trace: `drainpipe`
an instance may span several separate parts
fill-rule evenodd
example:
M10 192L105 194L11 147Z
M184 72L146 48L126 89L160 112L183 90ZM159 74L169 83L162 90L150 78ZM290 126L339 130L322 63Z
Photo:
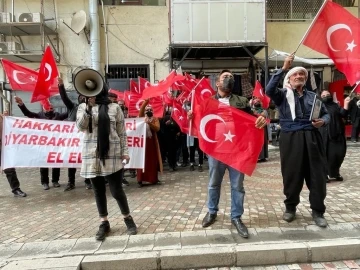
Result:
M96 0L89 0L89 4L90 26L90 39L91 61L91 68L101 73L102 73L100 69L100 33L99 26L98 5L98 1Z

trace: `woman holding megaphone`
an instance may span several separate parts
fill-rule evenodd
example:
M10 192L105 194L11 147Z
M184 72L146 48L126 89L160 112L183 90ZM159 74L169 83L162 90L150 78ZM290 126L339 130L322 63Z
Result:
M85 133L82 152L82 163L80 175L85 178L90 178L92 183L96 202L101 222L99 229L96 235L96 240L104 240L107 234L110 230L110 225L108 219L105 178L108 182L111 193L117 202L124 217L124 221L127 227L127 233L133 235L137 233L137 228L130 213L126 195L122 187L122 172L124 165L128 163L130 159L127 144L127 139L124 122L124 117L121 109L119 105L110 102L108 98L108 87L104 84L102 91L94 98L90 98L88 102L80 104L77 113L76 124L79 130Z

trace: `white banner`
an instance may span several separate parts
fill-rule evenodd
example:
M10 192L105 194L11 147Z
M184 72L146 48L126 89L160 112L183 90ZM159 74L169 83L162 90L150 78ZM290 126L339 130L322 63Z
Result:
M60 168L81 168L81 156L82 142L84 134L78 130L74 122L36 119L13 117L8 116L4 117L2 141L1 165L2 169L14 167L37 167ZM145 151L146 125L143 118L126 118L125 124L128 142L130 161L125 168L133 168L144 169L145 161Z

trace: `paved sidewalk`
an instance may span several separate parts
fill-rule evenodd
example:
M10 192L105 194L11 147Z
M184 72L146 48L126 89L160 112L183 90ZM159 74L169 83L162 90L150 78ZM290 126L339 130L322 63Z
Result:
M67 239L90 238L94 236L99 224L95 202L91 190L85 190L83 179L78 177L76 181L76 189L68 192L62 191L66 184L67 170L61 169L61 188L52 188L45 192L40 185L40 177L38 169L17 169L22 189L29 194L27 198L16 198L12 196L4 173L0 177L0 243L21 243ZM138 188L135 179L127 178L130 182L130 187L125 187L133 217L139 228L139 234L144 234L166 232L186 232L202 230L201 221L207 211L206 204L208 175L205 164L204 172L190 172L189 167L181 168L175 173L165 172L161 177L164 185L149 186ZM244 223L251 229L274 227L282 229L313 225L308 199L308 192L305 186L301 196L301 203L298 208L297 219L289 224L280 219L284 210L279 155L278 150L271 150L269 162L260 163L252 177L246 177L245 182L246 189ZM327 208L326 217L330 225L347 224L353 222L360 222L360 149L357 144L352 144L348 149L347 156L342 169L345 182L336 182L328 184L328 193L326 201ZM229 215L230 209L230 188L226 177L221 191L220 210L217 220L208 230L232 228ZM109 196L109 218L112 229L111 236L119 236L125 234L125 226L118 208L114 200Z
M107 238L104 242L95 241L94 237L88 238L35 242L22 244L18 243L0 244L0 267L3 266L3 270L23 270L38 269L57 270L61 269L76 270L120 270L133 270L187 269L226 266L246 266L303 263L343 260L351 260L360 259L360 223L330 225L326 230L313 225L297 228L250 228L251 239L242 239L235 230L201 230L189 232L181 232L146 234L131 236L116 236Z

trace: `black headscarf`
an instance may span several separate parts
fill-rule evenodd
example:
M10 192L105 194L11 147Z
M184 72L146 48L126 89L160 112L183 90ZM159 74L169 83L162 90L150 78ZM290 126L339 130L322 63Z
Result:
M99 105L98 114L98 122L97 151L97 155L105 166L105 159L108 158L108 154L110 146L109 138L110 132L110 119L108 113L108 106L111 102L108 97L108 89L107 85L104 85L103 90L100 94L96 96L95 103Z

